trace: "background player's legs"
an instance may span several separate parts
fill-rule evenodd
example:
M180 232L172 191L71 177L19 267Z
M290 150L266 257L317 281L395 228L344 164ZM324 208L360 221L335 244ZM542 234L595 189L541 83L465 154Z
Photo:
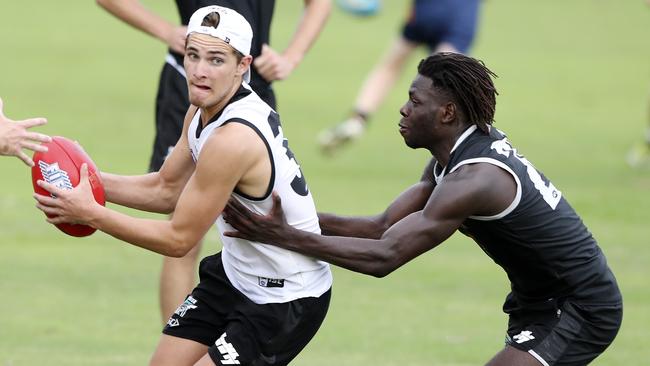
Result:
M202 240L185 256L180 258L168 257L164 257L160 277L159 291L161 315L163 324L167 322L169 318L192 290L196 285L196 268L202 245Z
M487 366L540 366L541 362L536 359L530 354L521 350L519 350L511 346L506 346L503 350L496 354L486 365Z
M361 89L356 101L353 113L349 119L338 125L322 132L319 137L319 142L324 149L330 150L351 139L357 138L362 134L369 115L377 110L388 94L398 79L406 62L418 45L407 40L401 36L393 42L389 50L368 76Z
M381 60L370 73L363 85L355 103L355 110L366 115L374 113L380 106L398 79L402 71L404 66L412 52L417 48L418 44L410 42L402 37L400 37L393 42L388 51Z
M208 347L200 343L186 339L171 336L163 334L160 339L156 349L149 363L150 366L191 366L204 357L207 353ZM201 365L214 365L214 363L204 363Z

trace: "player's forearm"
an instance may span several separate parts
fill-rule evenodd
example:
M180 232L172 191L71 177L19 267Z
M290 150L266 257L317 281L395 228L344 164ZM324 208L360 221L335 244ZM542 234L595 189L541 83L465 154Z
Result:
M89 225L118 239L139 247L170 257L182 257L192 248L196 245L197 240L189 236L178 230L175 230L171 221L165 221L149 219L134 218L102 206L97 205L88 221Z
M174 210L178 197L178 195L173 188L166 186L161 178L159 173L153 173L137 176L124 176L105 173L101 173L102 180L105 192L106 200L119 205L144 211L160 213L170 213Z
M380 216L370 217L347 217L326 213L319 213L318 216L322 234L328 236L339 236L365 238L376 239L380 238L387 228Z
M116 17L137 29L146 33L166 43L168 35L173 31L174 25L147 9L138 0L96 0L97 4L102 7Z
M331 0L305 0L305 8L304 13L289 45L283 53L296 67L300 63L317 38L324 26L328 18L331 11Z
M353 271L377 277L384 277L398 267L394 262L397 257L393 251L396 246L392 239L378 240L371 239L334 236L324 236L295 229L275 244L286 249L290 250L325 261L331 264Z
M433 190L434 185L430 182L422 181L410 187L398 196L388 207L384 212L376 216L360 217L346 217L324 213L319 213L319 218L322 234L330 236L343 236L378 239L383 235L388 228L411 213L422 210Z

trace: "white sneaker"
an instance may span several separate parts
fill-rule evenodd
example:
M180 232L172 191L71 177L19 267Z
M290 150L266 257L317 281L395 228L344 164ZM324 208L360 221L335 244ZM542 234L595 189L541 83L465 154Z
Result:
M339 124L320 133L318 139L320 145L326 152L330 152L348 142L358 138L362 135L365 129L365 122L361 119L357 117L352 117Z

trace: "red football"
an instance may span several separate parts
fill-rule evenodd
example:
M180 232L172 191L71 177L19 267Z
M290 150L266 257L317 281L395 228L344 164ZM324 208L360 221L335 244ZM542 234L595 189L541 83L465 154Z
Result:
M88 165L89 178L95 200L101 205L105 205L105 198L103 185L97 169L93 161L78 144L64 137L54 136L51 142L43 144L49 148L47 152L36 152L33 156L33 160L35 164L32 168L32 181L35 192L42 195L49 195L51 194L36 184L37 180L42 180L54 185L62 189L71 189L78 185L80 177L80 168L84 162ZM97 230L87 225L61 224L55 225L65 233L72 236L81 237L90 235Z

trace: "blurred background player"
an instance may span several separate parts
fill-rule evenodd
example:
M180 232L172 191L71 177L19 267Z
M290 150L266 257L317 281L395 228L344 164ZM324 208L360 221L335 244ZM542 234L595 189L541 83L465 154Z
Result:
M158 171L178 140L182 132L183 120L189 106L186 78L183 62L187 26L190 16L199 8L209 5L223 6L237 11L249 22L253 30L251 49L253 60L249 85L271 108L276 109L276 99L271 83L275 80L285 79L297 67L320 33L329 15L331 8L331 0L304 0L304 13L286 50L280 54L268 46L275 0L217 0L187 1L175 0L182 25L172 23L146 8L137 0L97 0L98 4L119 19L165 43L169 48L161 74L157 93L155 113L156 135L149 168L150 172ZM161 319L165 322L196 284L195 269L201 245L199 244L183 258L164 257L160 280L160 295Z
M645 140L632 148L628 154L627 158L627 162L631 167L638 168L650 168L650 96L648 102L648 125L645 132ZM650 6L650 0L649 3Z
M35 132L29 132L28 129L33 127L43 125L48 121L44 118L32 118L20 121L13 121L4 116L3 109L3 102L0 97L0 155L13 156L17 157L30 167L34 165L32 159L21 149L26 149L43 152L47 151L48 148L37 143L39 142L43 143L52 141L49 136Z
M473 41L478 21L480 0L413 0L409 14L400 36L392 42L388 51L369 74L358 95L351 115L345 121L320 133L318 139L320 146L326 152L330 152L345 143L360 137L363 133L371 114L378 109L399 77L408 59L420 45L426 45L433 52L447 52L466 53Z
M648 123L645 134L645 141L633 147L629 152L626 158L627 162L631 167L636 168L650 168L650 96L649 96L647 105L648 109L647 111ZM646 4L650 7L650 0L645 0Z

